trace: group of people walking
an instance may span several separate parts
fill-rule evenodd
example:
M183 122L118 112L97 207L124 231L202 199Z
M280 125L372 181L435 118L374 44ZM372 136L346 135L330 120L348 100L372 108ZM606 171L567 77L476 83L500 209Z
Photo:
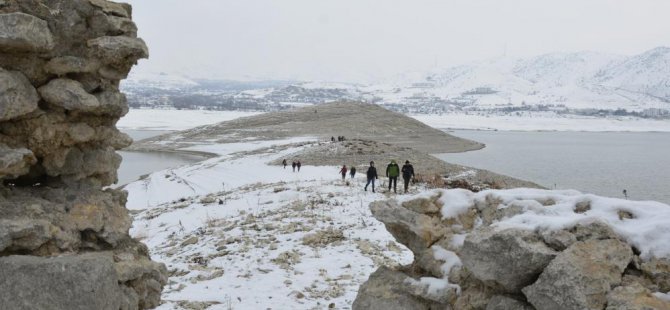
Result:
M298 160L293 160L292 165L293 172L296 172L296 167L298 172L299 172L301 167L301 162ZM287 160L285 159L283 159L282 164L284 169L286 169L287 165Z
M398 177L402 174L404 185L404 192L407 193L410 182L415 175L413 165L407 160L401 169L395 160L393 160L386 166L386 175L389 179L389 192L392 188L395 194L397 191L397 183ZM378 173L374 161L371 161L366 173L367 182L363 190L367 191L369 185L371 185L372 192L375 192L375 180L378 180ZM340 171L343 180L346 179L347 168L344 164ZM354 178L357 169L353 166L350 170L351 177Z
M337 139L338 143L339 142L345 141L345 137L343 136L338 136ZM331 138L331 142L335 142L335 138L333 135Z

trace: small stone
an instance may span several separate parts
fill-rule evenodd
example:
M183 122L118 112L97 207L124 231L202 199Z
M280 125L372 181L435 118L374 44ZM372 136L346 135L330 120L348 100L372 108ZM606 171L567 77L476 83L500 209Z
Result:
M198 243L199 239L197 236L193 236L185 240L181 243L181 246L184 247L190 245L192 245Z

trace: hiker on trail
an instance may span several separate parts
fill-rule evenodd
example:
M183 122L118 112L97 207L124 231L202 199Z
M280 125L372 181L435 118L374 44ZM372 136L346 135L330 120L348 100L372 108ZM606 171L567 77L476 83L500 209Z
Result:
M282 163L284 170L286 168L287 164L287 160L285 159L283 159Z
M298 160L297 163L297 171L300 172L301 164L300 160Z
M401 170L403 178L404 184L404 192L407 193L408 191L408 186L410 181L414 176L414 169L413 167L407 159Z
M292 162L293 173L294 172L295 172L297 164L295 160Z
M366 176L367 174L367 182L364 189L366 192L367 190L368 185L372 184L372 191L374 194L375 190L375 180L378 179L377 171L375 167L374 166L374 161L370 161L370 166L367 171Z
M335 140L334 136L331 136L331 142L335 142Z
M355 166L351 166L350 173L351 178L353 179L355 176L356 172L356 168Z
M344 164L340 171L341 176L342 174L342 179L345 180L347 172L347 168Z
M397 180L400 173L400 169L395 160L391 160L391 163L387 166L386 171L386 176L389 177L389 192L391 189L392 186L393 188L394 193L396 193L397 181Z

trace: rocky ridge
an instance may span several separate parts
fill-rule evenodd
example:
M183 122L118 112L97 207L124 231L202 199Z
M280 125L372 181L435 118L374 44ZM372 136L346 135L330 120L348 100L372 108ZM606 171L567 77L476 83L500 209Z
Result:
M398 268L379 268L361 287L352 309L576 309L618 309L670 309L670 299L668 295L670 256L666 245L655 238L665 238L664 233L655 218L670 212L670 206L651 202L645 209L641 204L573 192L520 189L473 193L466 190L436 190L406 199L373 202L370 206L373 216L384 224L397 241L407 246L414 254L414 263Z
M126 98L119 90L119 81L125 78L138 59L149 57L145 42L138 38L130 5L101 0L76 0L60 1L38 0L0 0L0 180L0 275L0 298L5 309L144 309L158 306L162 289L166 282L165 267L150 260L146 246L130 237L131 219L125 206L127 193L102 187L115 183L121 158L115 151L131 144L133 139L115 129L115 124L128 110Z

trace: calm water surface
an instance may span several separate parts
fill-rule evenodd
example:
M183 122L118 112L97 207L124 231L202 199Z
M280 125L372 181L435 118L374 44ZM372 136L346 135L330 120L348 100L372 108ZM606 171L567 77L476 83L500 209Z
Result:
M119 185L123 185L136 180L143 175L165 169L177 167L183 165L202 161L205 157L194 155L189 155L172 153L150 152L137 152L119 151L118 153L124 158L118 171ZM134 130L122 130L123 132L129 135L135 140L140 140L170 132L168 131Z
M630 199L641 200L655 200L670 204L670 133L586 132L521 132L499 131L449 131L453 135L481 142L487 145L485 149L465 153L441 154L437 156L449 162L485 169L534 182L549 188L574 189L595 194L614 197L623 197L622 190L626 188Z

